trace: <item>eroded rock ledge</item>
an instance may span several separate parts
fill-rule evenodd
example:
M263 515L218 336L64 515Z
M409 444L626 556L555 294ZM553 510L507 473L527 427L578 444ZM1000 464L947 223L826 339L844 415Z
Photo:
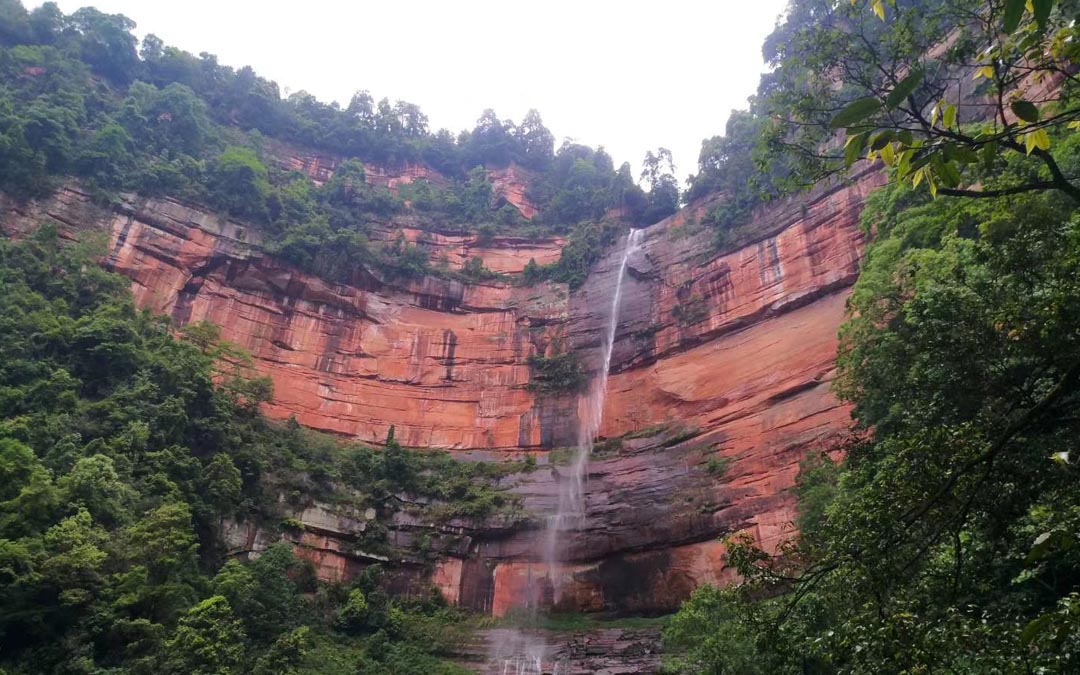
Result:
M432 580L452 602L500 615L544 589L536 580L561 574L566 580L568 608L647 612L670 611L699 584L727 579L719 535L745 530L770 547L791 533L794 504L789 493L800 461L809 450L831 448L849 427L849 413L829 392L847 292L857 275L863 240L857 221L865 196L883 177L868 171L851 181L780 202L756 214L753 240L735 250L712 254L707 233L685 235L708 206L691 207L647 230L641 250L629 261L602 432L608 438L664 427L589 463L586 528L564 538L568 564L549 571L538 559L540 530L486 522L457 522L449 530L418 522L391 522L392 536L407 539L426 529L435 533L436 562L398 560L403 585ZM96 229L109 237L108 267L129 277L138 305L170 315L178 326L203 319L221 325L223 338L247 348L276 388L267 415L365 441L381 442L392 424L403 445L455 450L470 458L488 459L570 445L576 437L578 399L529 392L529 356L566 348L577 350L590 370L595 368L621 250L611 250L578 291L550 283L528 288L499 283L469 284L434 278L395 284L359 268L350 284L332 284L263 255L254 229L173 200L130 199L114 209L101 209L73 185L46 202L24 206L5 203L3 229L16 237L48 218L59 222L68 236ZM297 515L306 530L293 538L327 578L347 578L375 559L349 543L364 519L315 507ZM434 257L461 260L480 254L491 268L518 273L529 259L556 260L563 242L496 239L481 247L467 237L415 230L408 235ZM537 523L553 509L560 469L541 460L538 470L507 479ZM272 536L250 523L229 530L234 551L257 550ZM314 173L332 171L315 161Z

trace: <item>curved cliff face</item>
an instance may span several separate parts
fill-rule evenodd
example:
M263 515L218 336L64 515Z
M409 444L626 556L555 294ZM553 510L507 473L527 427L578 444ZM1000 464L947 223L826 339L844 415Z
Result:
M460 522L434 531L439 560L432 566L402 562L404 578L433 580L452 601L497 615L526 602L549 602L550 577L562 576L566 608L659 612L674 609L698 584L726 579L720 535L745 530L770 547L792 532L793 501L789 491L804 453L834 444L847 428L850 414L829 392L846 292L856 278L862 239L857 220L865 195L883 179L869 171L849 183L780 202L756 215L754 241L731 252L712 254L708 234L685 235L705 207L690 208L647 230L641 249L629 260L601 434L610 439L638 431L639 438L609 444L588 465L587 525L559 543L569 563L551 571L538 561L545 535L540 528L510 528L499 522ZM348 285L326 283L260 253L256 231L171 200L132 200L105 212L74 187L39 205L8 207L4 227L13 236L49 217L72 233L93 228L109 232L108 266L130 278L138 304L171 316L178 325L205 319L221 325L223 338L247 348L276 388L267 415L367 441L381 441L392 424L404 445L462 450L470 458L488 459L573 444L580 401L570 396L538 396L528 390L528 356L569 346L595 371L621 251L612 249L577 292L557 283L525 288L430 278L397 284L360 269ZM406 235L436 258L459 264L478 254L491 269L517 274L529 259L556 260L563 242L497 239L481 244L472 237L405 228ZM326 577L345 578L371 560L345 546L363 519L319 507L297 514L309 527L297 542ZM563 470L540 454L540 469L508 480L537 522L554 511ZM235 551L260 548L265 534L247 524L229 533ZM393 538L406 542L434 526L401 518L390 524ZM320 158L297 166L325 180L334 163ZM507 178L503 193L511 195L515 178Z
M847 185L824 188L773 205L756 216L754 241L726 254L706 255L709 233L683 237L682 230L705 209L689 209L648 230L640 251L630 258L613 354L601 435L609 439L667 424L668 430L655 437L625 442L616 457L595 459L589 464L586 528L564 536L565 556L574 562L552 573L517 553L497 555L492 610L497 614L520 602L539 576L562 574L571 606L654 612L672 610L699 584L725 582L723 534L747 531L769 550L793 534L794 500L790 492L801 460L811 450L829 450L840 441L850 427L850 411L831 394L839 327L844 318L846 297L857 276L864 237L857 224L865 196L884 181L880 172L866 171ZM572 346L595 359L621 252L615 250L599 264L584 287L572 296L566 330ZM532 509L550 513L554 503L549 493L547 504L533 495ZM536 490L547 480L539 478L531 486Z
M48 201L6 220L9 231L31 228L46 217L76 229L99 228L109 232L108 267L131 278L137 304L172 317L177 326L206 319L222 326L222 337L251 351L260 370L273 379L276 394L266 413L279 419L294 416L305 426L370 441L382 441L393 424L402 443L418 447L471 448L536 447L561 443L564 438L549 426L550 408L525 389L529 379L528 356L546 348L549 333L566 321L567 295L565 287L514 288L507 285L472 285L432 277L396 285L359 269L352 285L331 284L260 254L256 231L171 200L132 200L109 212L95 208L85 194L70 186ZM523 268L521 242L513 239L495 239L482 248L507 262L517 260ZM462 238L428 234L421 243L436 255L473 245Z

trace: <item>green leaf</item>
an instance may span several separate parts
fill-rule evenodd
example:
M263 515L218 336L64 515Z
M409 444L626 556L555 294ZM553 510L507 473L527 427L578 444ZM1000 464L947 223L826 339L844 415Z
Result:
M1026 153L1031 154L1035 149L1039 149L1045 151L1050 149L1050 139L1046 129L1039 129L1028 133L1024 135Z
M896 162L896 157L894 148L892 144L888 143L880 149L880 154L883 162L890 167L894 166Z
M1003 29L1005 33L1010 34L1014 32L1018 27L1025 8L1026 0L1007 0L1004 11Z
M872 140L870 144L870 149L874 151L879 151L884 147L895 139L895 133L891 130L885 130L876 135Z
M833 130L849 127L866 119L878 111L881 107L881 103L878 99L871 97L866 97L854 101L850 103L840 111L837 115L833 117L829 125Z
M938 119L944 108L946 106L946 102L942 99L931 109L930 118L930 123L931 127L936 126Z
M1033 104L1027 101L1019 100L1011 103L1010 106L1013 113L1020 119L1029 123L1035 123L1039 121L1040 115L1038 108Z
M906 177L911 171L911 160L916 150L909 149L901 152L897 165L898 177L902 179Z
M1054 0L1032 0L1033 13L1041 31L1045 29L1047 24L1048 19L1054 4Z
M1045 557L1047 553L1053 547L1053 537L1055 533L1052 531L1041 533L1034 541L1032 547L1025 559L1026 564L1033 563Z
M940 178L945 187L950 188L954 188L960 185L962 179L958 169L954 162L944 161L934 168L936 168L936 173Z
M949 104L945 109L942 116L943 125L947 129L954 127L957 119L957 106Z
M968 146L960 145L953 143L946 143L943 148L945 161L954 161L963 164L972 164L978 162L979 158L978 154Z
M862 154L865 147L869 132L863 132L849 137L845 145L844 154L845 167L850 167L857 161Z
M904 102L908 96L912 94L916 88L920 85L924 77L924 72L920 69L915 69L909 75L899 82L895 88L888 94L885 105L887 109L891 110L896 108Z
M1021 633L1020 638L1022 644L1028 645L1037 637L1039 633L1044 632L1047 628L1051 626L1053 619L1053 615L1049 614L1045 614L1029 622Z
M1030 565L1049 556L1050 553L1073 549L1076 544L1076 538L1072 535L1059 530L1051 530L1040 534L1034 541L1030 550L1025 559L1026 563Z

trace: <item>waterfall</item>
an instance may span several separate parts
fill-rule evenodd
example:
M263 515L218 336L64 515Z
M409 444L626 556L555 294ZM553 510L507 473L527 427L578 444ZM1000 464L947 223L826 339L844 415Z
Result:
M596 377L592 380L584 405L579 407L580 415L577 444L569 469L569 473L560 477L558 510L548 523L548 537L545 561L552 570L560 560L560 532L582 527L585 519L584 485L588 461L602 422L612 353L619 317L625 271L631 255L639 249L643 231L638 229L631 229L627 237L620 263L616 274L614 289L602 345L601 367ZM552 573L551 580L557 601L562 575Z
M559 647L549 644L541 634L512 629L493 629L490 634L491 644L485 675L565 675L568 671L567 654L561 653Z
M586 513L584 492L587 464L602 422L610 364L617 327L622 296L622 287L629 258L639 249L643 230L630 229L616 274L614 288L603 339L600 370L591 382L586 397L579 406L579 420L577 444L567 473L559 476L558 487L559 494L557 512L547 521L547 537L543 559L547 576L553 591L553 600L558 601L564 575L557 568L564 558L560 549L562 532L583 527ZM561 675L569 665L558 661L551 645L547 644L542 635L512 630L498 641L495 651L489 657L489 662L498 668L501 675Z

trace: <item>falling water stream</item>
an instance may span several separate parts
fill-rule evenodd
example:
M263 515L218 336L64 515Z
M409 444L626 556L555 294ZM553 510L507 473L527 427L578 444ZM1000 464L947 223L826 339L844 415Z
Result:
M643 230L630 229L615 278L614 289L602 345L601 368L591 382L587 396L580 405L577 445L567 473L558 476L558 503L556 512L547 520L547 533L543 558L547 579L551 585L554 601L558 601L565 576L557 567L566 559L564 532L583 528L585 521L586 507L584 494L588 461L602 422L611 359L618 322L625 274L629 259L640 247ZM501 675L561 675L566 665L561 663L545 663L551 657L552 649L541 637L516 631L511 644L501 644L495 663L502 663Z
M560 477L558 509L548 523L548 535L544 560L550 568L555 566L563 557L560 533L568 530L579 529L584 525L585 515L584 489L587 465L602 421L612 354L622 296L622 286L629 257L638 249L643 230L630 229L616 275L613 295L602 345L601 366L599 373L591 382L588 394L579 408L579 419L577 443L568 474ZM557 600L562 575L553 575L552 581Z

